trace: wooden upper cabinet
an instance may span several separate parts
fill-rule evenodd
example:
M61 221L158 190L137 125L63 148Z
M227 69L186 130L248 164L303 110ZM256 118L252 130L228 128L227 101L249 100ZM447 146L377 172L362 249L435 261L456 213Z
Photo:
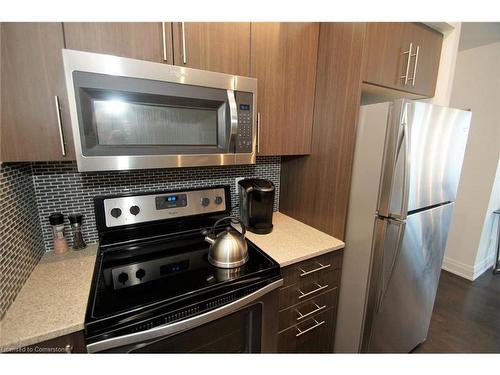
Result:
M113 55L157 62L164 62L173 65L172 36L171 23L167 22L162 23L140 22L124 22L120 23L114 22L91 22L73 23L63 23L66 48Z
M435 31L424 25L415 23L368 23L363 61L363 82L420 95L426 97L434 96L440 59L443 36L439 32Z
M61 50L64 46L62 24L58 23L3 23L1 33L1 69L2 73L1 88L2 105L1 109L2 143L1 161L25 161L72 160L74 154ZM60 112L56 106L56 97L59 102Z
M260 113L259 136L259 155L294 155L309 154L311 150L311 142L318 45L319 29L319 23L252 23L251 54L251 76L258 78L258 102L257 109Z
M244 76L248 76L250 67L250 23L227 23L219 22L197 23L178 23L173 23L173 38L174 60L175 65L239 75Z

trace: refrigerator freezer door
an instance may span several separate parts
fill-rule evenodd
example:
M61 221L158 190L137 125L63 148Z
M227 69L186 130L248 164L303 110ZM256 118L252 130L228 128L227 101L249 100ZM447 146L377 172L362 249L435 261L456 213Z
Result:
M408 209L409 211L431 206L436 204L455 201L466 147L471 117L471 112L427 104L419 102L411 102L408 106L408 122L411 133L410 154L410 177Z
M426 339L432 313L446 242L451 217L455 203L450 203L410 215L405 222L382 218L376 219L369 291L367 300L362 350L364 352L387 353L407 353Z
M388 125L384 155L384 160L379 199L378 211L379 215L401 219L405 219L407 213L416 210L455 200L465 151L471 116L470 112L418 102L403 100L396 100L393 105Z

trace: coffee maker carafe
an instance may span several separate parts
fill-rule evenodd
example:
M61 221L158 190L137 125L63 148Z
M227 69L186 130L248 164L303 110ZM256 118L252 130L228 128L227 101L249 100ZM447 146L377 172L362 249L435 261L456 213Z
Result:
M275 191L275 187L272 182L264 179L252 178L240 180L238 183L239 193L240 216L242 221L249 231L258 234L266 234L271 232L273 228L272 220Z

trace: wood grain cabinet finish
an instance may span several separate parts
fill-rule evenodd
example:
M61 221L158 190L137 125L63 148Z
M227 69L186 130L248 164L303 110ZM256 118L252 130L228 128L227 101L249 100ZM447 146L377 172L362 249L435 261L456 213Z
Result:
M279 303L280 309L279 318L278 353L328 353L333 351L335 323L338 300L342 259L342 249L325 255L285 267L282 271L284 284L280 291L280 298Z
M172 28L171 23L167 22L163 23L157 22L83 22L79 23L73 22L63 23L66 48L85 51L112 55L156 62L162 62L173 64L172 45Z
M366 23L322 23L319 42L316 91L311 155L304 157L283 157L281 169L280 211L320 230L342 240L344 235L356 132L356 125L361 96L361 65Z
M70 160L74 159L74 154L61 50L64 46L62 23L3 23L1 34L1 69L2 73L1 88L2 105L1 112L2 143L0 161L31 161ZM56 97L59 103L59 110L56 106Z
M251 76L258 78L258 110L260 114L259 155L302 155L311 153L311 140L313 117L314 97L319 30L319 23L252 23L251 54Z
M368 23L363 61L363 81L372 84L388 88L411 93L426 97L434 96L440 59L443 36L438 32L422 24L414 23Z
M173 37L174 59L175 65L205 70L214 71L245 76L249 76L250 72L250 23L231 23L217 22L195 23L186 22L182 23L178 22L173 24Z

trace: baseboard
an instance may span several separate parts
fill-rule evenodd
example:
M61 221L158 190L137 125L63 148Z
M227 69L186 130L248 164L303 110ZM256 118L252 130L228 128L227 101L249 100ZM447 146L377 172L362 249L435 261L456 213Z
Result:
M490 254L492 255L486 258L484 260L478 264L475 265L474 270L474 280L488 270L492 268L495 262L494 261L494 255L496 254Z
M475 272L474 267L456 260L450 258L444 257L443 262L442 269L472 281L474 280Z
M444 257L443 262L442 269L467 279L473 281L493 266L494 260L494 256L490 256L479 263L472 266L450 258Z

